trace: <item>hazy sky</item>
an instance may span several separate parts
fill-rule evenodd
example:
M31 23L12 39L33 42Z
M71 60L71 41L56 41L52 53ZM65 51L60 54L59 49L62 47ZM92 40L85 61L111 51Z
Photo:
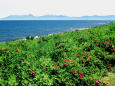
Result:
M39 16L49 14L61 15L72 16L83 16L90 15L88 16L93 15L115 15L115 0L0 0L0 18L10 15L19 15L32 14L36 16Z

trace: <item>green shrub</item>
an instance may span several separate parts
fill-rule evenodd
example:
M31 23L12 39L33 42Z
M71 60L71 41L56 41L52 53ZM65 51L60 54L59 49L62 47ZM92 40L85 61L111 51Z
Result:
M26 39L29 40L33 40L35 38L32 36L27 36Z
M115 56L113 55L106 55L104 59L108 64L112 64L114 67L115 63Z
M115 53L115 48L114 50L115 44L114 29L115 23L112 23L108 25L98 26L94 28L86 30L79 30L71 32L61 33L55 34L51 36L41 36L40 38L36 39L33 40L33 37L29 36L26 39L28 40L21 40L4 43L0 44L0 85L3 86L101 86L101 84L103 84L102 86L106 86L106 83L99 81L103 78L102 77L106 76L108 71L111 71L111 66L115 66L115 57L114 59Z

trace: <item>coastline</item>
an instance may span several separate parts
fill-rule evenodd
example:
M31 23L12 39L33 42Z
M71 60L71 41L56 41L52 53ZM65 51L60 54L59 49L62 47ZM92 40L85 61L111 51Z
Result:
M77 31L75 30L80 30L91 29L89 28L78 28L80 29L75 29L67 31L61 32L57 32L62 34L64 33L67 32ZM0 44L5 43L7 43L13 41L22 40L26 40L26 37L18 39L15 40L12 40L4 42L0 42ZM36 36L38 35L34 36L34 39L38 38L42 36L50 36L54 34L58 34L56 33L50 33L52 34L38 36Z

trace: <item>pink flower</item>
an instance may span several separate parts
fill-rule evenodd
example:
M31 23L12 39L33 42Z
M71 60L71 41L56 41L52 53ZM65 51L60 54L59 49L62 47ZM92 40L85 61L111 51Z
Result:
M57 68L61 67L59 66L58 64Z
M96 45L98 45L97 43Z
M90 61L92 59L87 58L87 61Z
M99 80L99 81L101 84L102 85L103 85L103 81Z
M83 76L84 74L85 73L81 72L80 71L79 76Z
M107 68L110 69L110 67L111 66L107 65Z
M55 64L51 66L56 67L57 67Z
M79 74L79 79L81 79L84 75L83 71L82 73L81 71Z
M58 51L61 53L59 54L62 54L62 50Z
M60 67L62 65L59 64L58 66Z
M64 64L65 68L67 65L65 62Z
M51 66L53 66L53 67L57 68L61 67L58 65L57 67L55 64Z
M106 83L106 86L109 86L109 83Z
M67 59L63 60L66 61L70 61Z
M16 53L17 52L20 50L16 49Z
M10 52L8 51L10 50L6 49L7 52Z
M108 41L105 41L104 44L107 44Z
M88 57L91 57L89 54Z
M101 42L103 41L98 41Z
M83 77L80 75L79 78L80 79Z
M73 72L73 74L77 74L77 72Z
M108 64L107 67L110 71L111 69L111 68Z
M48 70L48 67L46 67L46 70Z
M82 61L85 61L84 57L83 59L82 57Z
M34 74L36 73L33 71L31 71L32 76Z
M99 80L99 82L103 83L103 81Z
M112 46L112 43L109 44Z
M94 42L97 42L97 40L94 40Z
M99 81L97 80L94 81L95 84L99 84Z
M68 59L63 60L66 61L72 61L74 60Z
M70 59L69 61L74 61Z

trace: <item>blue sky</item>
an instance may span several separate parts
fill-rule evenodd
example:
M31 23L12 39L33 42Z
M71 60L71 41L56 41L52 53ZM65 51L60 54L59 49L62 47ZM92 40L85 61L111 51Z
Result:
M9 15L21 15L32 14L36 16L46 15L49 14L58 15L73 16L77 17L82 16L101 15L115 15L115 7L114 3L115 1L113 0L0 0L0 18L5 17Z

